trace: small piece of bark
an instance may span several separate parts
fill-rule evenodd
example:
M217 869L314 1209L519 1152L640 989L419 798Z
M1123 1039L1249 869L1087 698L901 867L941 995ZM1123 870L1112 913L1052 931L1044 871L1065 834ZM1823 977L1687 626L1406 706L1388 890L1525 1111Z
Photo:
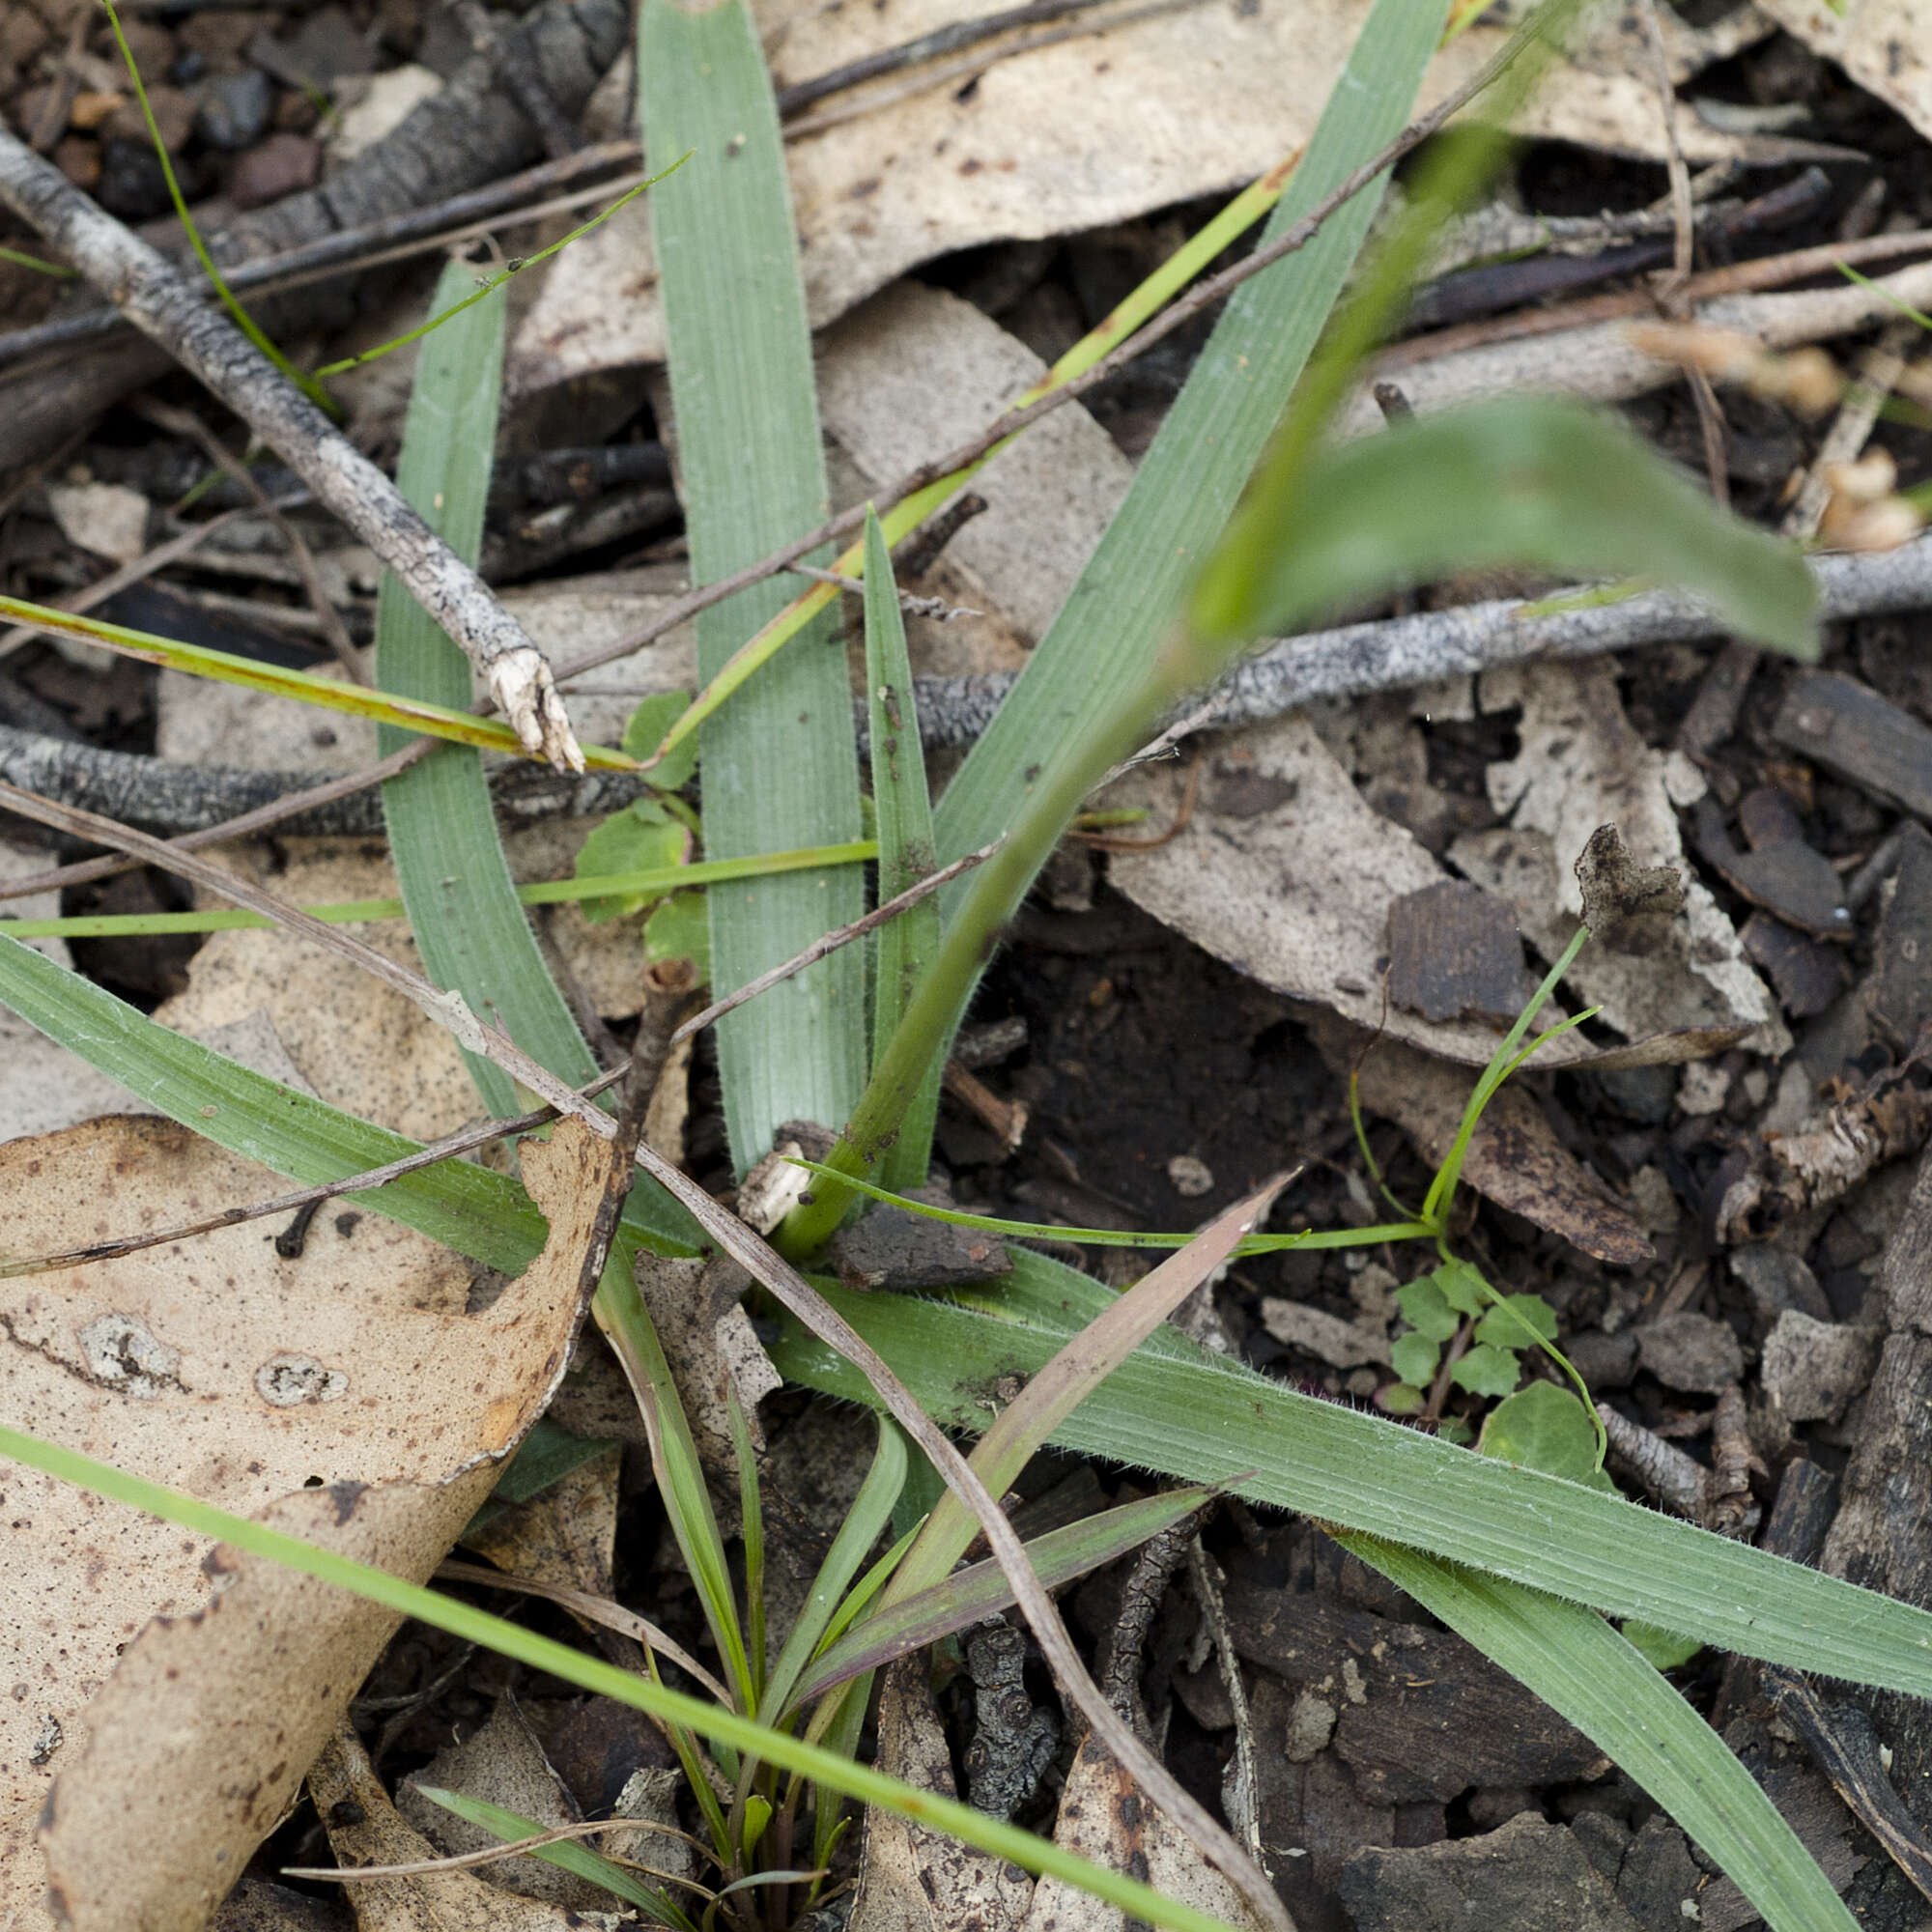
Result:
M1761 1374L1766 1394L1788 1421L1840 1420L1851 1402L1868 1383L1880 1350L1881 1331L1876 1328L1834 1324L1789 1308L1779 1316L1762 1349Z
M1636 1330L1640 1364L1667 1387L1685 1392L1719 1394L1740 1379L1744 1367L1741 1348L1734 1334L1724 1323L1690 1311L1680 1311L1644 1324Z
M882 1205L835 1236L827 1257L845 1287L871 1290L928 1290L954 1283L994 1279L1010 1272L1012 1264L1005 1247L996 1236ZM937 1200L937 1205L952 1205L923 1189L918 1198Z
M1756 844L1751 851L1740 851L1727 836L1720 808L1709 797L1699 801L1692 817L1699 855L1748 901L1816 938L1849 940L1854 936L1854 923L1839 875L1827 858L1799 838L1787 838Z
M1911 1045L1932 1013L1932 836L1912 820L1902 824L1897 866L1875 934L1873 967L1863 992L1868 1014L1896 1051Z
M1432 1023L1467 1019L1509 1027L1535 993L1537 982L1526 969L1514 915L1503 899L1467 881L1446 880L1402 896L1391 905L1388 917L1390 999L1398 1006L1419 1013Z
M963 1757L973 1807L1004 1822L1032 1799L1054 1754L1059 1739L1059 1723L1051 1710L1035 1706L1024 1683L1027 1638L1002 1618L993 1618L965 1640L965 1654L975 1691L975 1731Z
M1871 794L1922 817L1932 815L1932 731L1864 685L1841 674L1812 671L1794 681L1771 727L1776 740Z
M1757 910L1739 931L1747 957L1769 977L1787 1018L1809 1018L1827 1009L1844 989L1846 978L1840 954L1767 913Z

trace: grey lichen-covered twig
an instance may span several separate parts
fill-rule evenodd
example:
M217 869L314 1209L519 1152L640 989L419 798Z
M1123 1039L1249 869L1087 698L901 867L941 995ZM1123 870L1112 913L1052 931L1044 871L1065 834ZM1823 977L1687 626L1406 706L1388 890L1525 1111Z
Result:
M0 201L45 237L149 338L160 345L242 417L392 571L469 658L526 750L562 769L582 772L583 761L545 656L477 577L426 524L386 476L363 455L222 314L204 305L194 283L83 194L11 131L0 126Z

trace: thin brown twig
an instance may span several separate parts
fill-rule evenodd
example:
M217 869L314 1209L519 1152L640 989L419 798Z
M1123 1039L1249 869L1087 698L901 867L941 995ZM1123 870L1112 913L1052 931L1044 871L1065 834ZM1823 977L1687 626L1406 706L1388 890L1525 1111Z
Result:
M1198 283L1091 367L1025 407L1007 411L982 431L952 450L912 469L868 499L880 514L923 489L976 464L998 444L1102 383L1252 277L1308 244L1331 215L1434 133L1494 81L1529 43L1520 34L1435 107L1412 123L1281 235L1224 270ZM780 572L825 544L855 531L864 524L866 504L835 517L764 558L680 598L650 623L609 643L563 661L556 669L559 679L577 675L642 648L702 611Z
M1064 1693L1121 1765L1229 1878L1259 1923L1270 1932L1293 1932L1293 1924L1268 1880L1239 1844L1177 1779L1119 1716L1094 1682L1052 1598L1041 1582L1015 1529L980 1477L882 1357L791 1264L662 1154L639 1140L634 1159L684 1208L706 1235L754 1277L815 1336L854 1365L885 1407L931 1461L980 1528ZM399 992L529 1091L606 1139L615 1139L619 1123L518 1047L500 1029L481 1023L466 1006L357 940L247 882L125 826L0 785L0 802L29 817L137 853L320 944Z
M584 764L547 659L505 608L404 497L391 480L346 438L221 311L202 303L197 284L67 181L65 177L0 124L0 202L60 246L90 283L251 427L392 571L477 668L526 750L561 768L582 772Z
M313 555L301 533L269 496L251 470L226 448L212 429L194 412L150 399L140 399L133 404L134 412L170 434L186 436L197 443L212 461L243 488L280 534L300 576L308 599L329 646L349 678L367 688L374 682L365 655L354 644L342 616L325 588Z
M551 1845L621 1830L681 1839L707 1853L711 1849L681 1830L647 1819L613 1818L562 1825L522 1839L483 1847L469 1853L401 1864L342 1867L281 1867L281 1876L351 1884L385 1878L428 1875L477 1868ZM715 1895L696 1880L626 1860L611 1859L611 1862L691 1889L706 1897Z

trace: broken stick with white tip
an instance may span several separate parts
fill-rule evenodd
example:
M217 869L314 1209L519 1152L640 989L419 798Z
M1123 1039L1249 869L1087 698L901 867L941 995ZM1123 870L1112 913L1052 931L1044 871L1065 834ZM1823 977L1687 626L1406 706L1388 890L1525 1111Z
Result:
M0 124L0 203L33 226L138 328L167 351L253 429L395 575L471 661L526 752L561 769L582 773L584 761L545 656L483 582L408 503L392 482L335 428L219 310L205 304L198 285L67 181L61 173Z

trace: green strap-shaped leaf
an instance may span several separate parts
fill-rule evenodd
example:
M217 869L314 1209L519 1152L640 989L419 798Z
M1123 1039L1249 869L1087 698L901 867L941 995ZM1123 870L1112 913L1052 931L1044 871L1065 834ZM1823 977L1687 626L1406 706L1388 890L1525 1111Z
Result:
M647 153L692 157L652 194L654 230L694 582L712 583L819 523L827 500L810 343L777 116L763 56L745 0L687 8L673 0L645 0L639 29L639 109ZM700 735L706 852L717 858L858 838L860 802L847 674L835 613L809 626ZM740 1172L769 1150L776 1127L792 1118L842 1123L857 1097L865 1075L864 960L847 948L725 1017L717 1034L729 1142ZM713 985L725 994L863 911L863 883L851 873L817 872L709 892ZM706 680L793 596L781 576L726 600L697 617L698 668Z
M1409 421L1321 453L1304 478L1263 476L1202 576L1190 608L1195 634L1211 642L1281 634L1385 591L1424 583L1455 571L1508 565L1539 567L1569 577L1644 575L1702 596L1732 630L1804 658L1816 657L1816 587L1799 551L1729 516L1612 417L1559 397L1520 395Z
M472 1011L491 1015L526 1053L571 1085L583 1086L599 1070L545 964L508 869L478 752L449 745L384 783L381 788L393 863L427 977L441 989L461 991ZM402 494L466 563L478 558L495 449L504 343L504 301L500 296L473 304L422 342L396 476ZM394 575L385 571L380 590L376 644L376 682L400 695L460 709L470 701L473 679L469 662ZM500 1068L466 1050L465 1062L487 1109L501 1118L521 1111L515 1084ZM448 264L430 303L433 314L472 293L472 272L460 262ZM378 739L384 756L408 744L411 734L384 725Z
M946 790L936 816L942 860L975 849L1006 831L1026 796L1028 767L1042 767L1109 712L1121 692L1144 680L1191 580L1219 537L1327 320L1381 198L1378 186L1357 195L1329 217L1312 242L1238 288L1142 463L1126 499L1005 705ZM1420 81L1445 25L1444 0L1377 0L1263 240L1284 232L1399 133L1409 118Z
M933 825L903 621L888 544L876 514L868 508L865 529L865 616L871 770L879 849L878 899L883 904L935 870ZM878 934L874 977L873 1046L875 1058L891 1042L915 988L938 950L941 918L936 898L928 897L887 923ZM879 1165L879 1184L896 1191L925 1185L944 1063L937 1056L907 1110L896 1139Z

